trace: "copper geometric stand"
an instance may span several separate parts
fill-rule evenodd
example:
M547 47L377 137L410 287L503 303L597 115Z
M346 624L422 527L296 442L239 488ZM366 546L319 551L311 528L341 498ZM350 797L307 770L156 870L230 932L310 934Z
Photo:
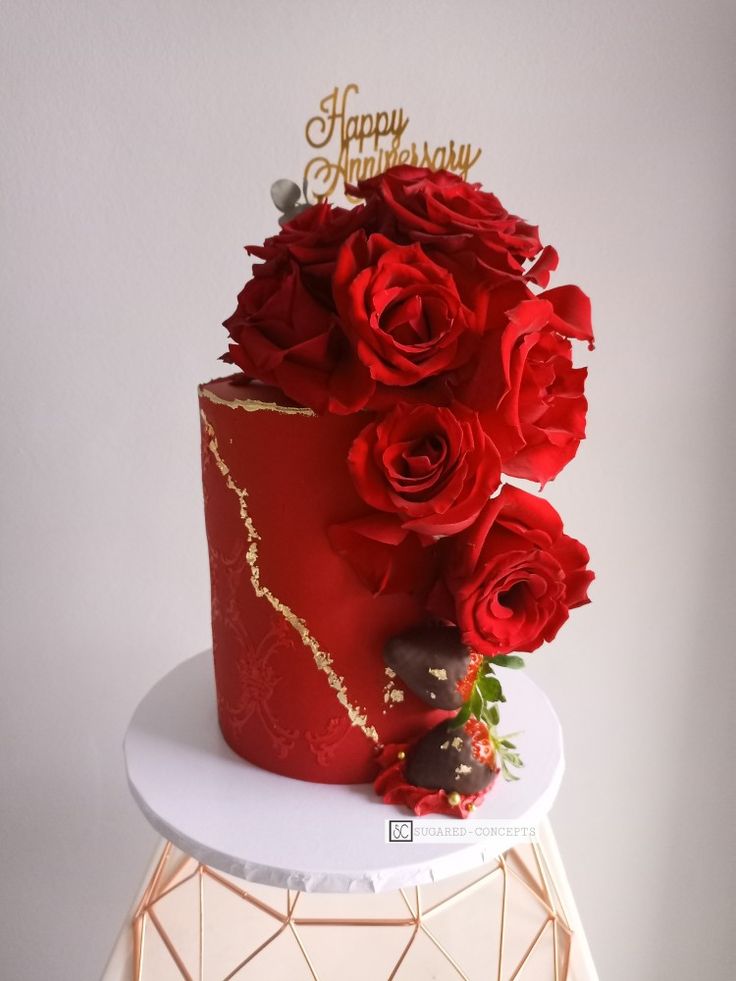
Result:
M247 883L197 862L167 842L133 916L133 981L226 981L255 978L324 981L463 978L469 981L531 981L581 981L595 978L593 966L575 959L575 938L542 842L516 848L474 871L435 883L376 895L314 894Z

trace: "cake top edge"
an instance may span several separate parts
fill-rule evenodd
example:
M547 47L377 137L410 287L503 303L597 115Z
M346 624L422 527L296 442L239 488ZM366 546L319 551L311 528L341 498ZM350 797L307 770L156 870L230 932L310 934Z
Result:
M245 381L242 374L235 374L211 380L198 386L199 397L213 403L227 406L234 409L239 408L248 411L272 410L286 414L315 416L314 410L300 406L288 398L279 388L261 383Z

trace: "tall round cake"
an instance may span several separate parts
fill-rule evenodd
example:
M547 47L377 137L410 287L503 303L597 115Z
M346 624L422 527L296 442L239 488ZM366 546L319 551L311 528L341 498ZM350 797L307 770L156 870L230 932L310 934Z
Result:
M219 722L232 750L262 768L311 782L350 783L372 781L385 802L402 802L419 814L435 812L465 817L479 805L499 775L516 780L524 763L513 741L501 731L502 668L523 668L523 657L553 639L573 608L586 603L591 574L585 547L565 532L561 518L546 500L504 478L527 478L542 487L570 462L585 434L585 369L573 365L573 342L593 342L589 300L577 286L546 287L558 260L554 248L541 246L537 228L505 210L496 197L448 172L400 165L347 189L363 203L351 208L297 205L299 189L277 185L291 209L280 232L248 250L259 259L226 325L231 343L222 360L241 370L199 388L205 512L211 574L213 641Z

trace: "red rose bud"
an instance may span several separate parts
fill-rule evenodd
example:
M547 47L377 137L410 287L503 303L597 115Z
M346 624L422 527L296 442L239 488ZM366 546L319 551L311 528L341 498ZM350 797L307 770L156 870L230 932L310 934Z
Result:
M504 485L500 493L487 504L474 525L448 542L444 572L428 603L434 615L457 623L466 644L486 655L534 651L545 641L551 641L568 617L569 610L588 602L587 589L594 576L586 567L589 558L587 550L581 543L563 533L562 521L553 507L542 499L512 486Z
M353 443L347 462L357 491L370 507L397 515L403 527L423 535L436 536L456 534L472 523L500 481L500 461L496 449L484 430L476 413L458 404L448 407L401 403L384 416L366 426Z

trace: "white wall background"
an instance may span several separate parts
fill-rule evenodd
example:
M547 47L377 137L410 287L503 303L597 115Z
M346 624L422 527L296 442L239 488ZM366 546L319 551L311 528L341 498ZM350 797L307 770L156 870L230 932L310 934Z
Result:
M606 979L685 981L734 977L728 962L734 773L729 727L733 711L734 460L733 75L734 6L728 2L410 2L122 1L118 3L5 1L2 10L2 428L2 738L0 975L14 981L81 981L98 977L155 841L126 792L120 746L127 719L140 696L164 671L208 644L208 582L200 493L195 384L217 373L227 317L246 273L241 246L275 227L267 187L276 176L298 176L307 158L302 126L331 86L357 80L365 108L405 105L415 137L469 139L486 150L474 174L540 227L563 256L558 282L578 281L593 297L599 343L591 365L589 442L549 493L573 532L589 544L598 574L593 605L575 614L552 648L535 655L530 669L551 694L566 727L569 769L553 820L601 974Z

